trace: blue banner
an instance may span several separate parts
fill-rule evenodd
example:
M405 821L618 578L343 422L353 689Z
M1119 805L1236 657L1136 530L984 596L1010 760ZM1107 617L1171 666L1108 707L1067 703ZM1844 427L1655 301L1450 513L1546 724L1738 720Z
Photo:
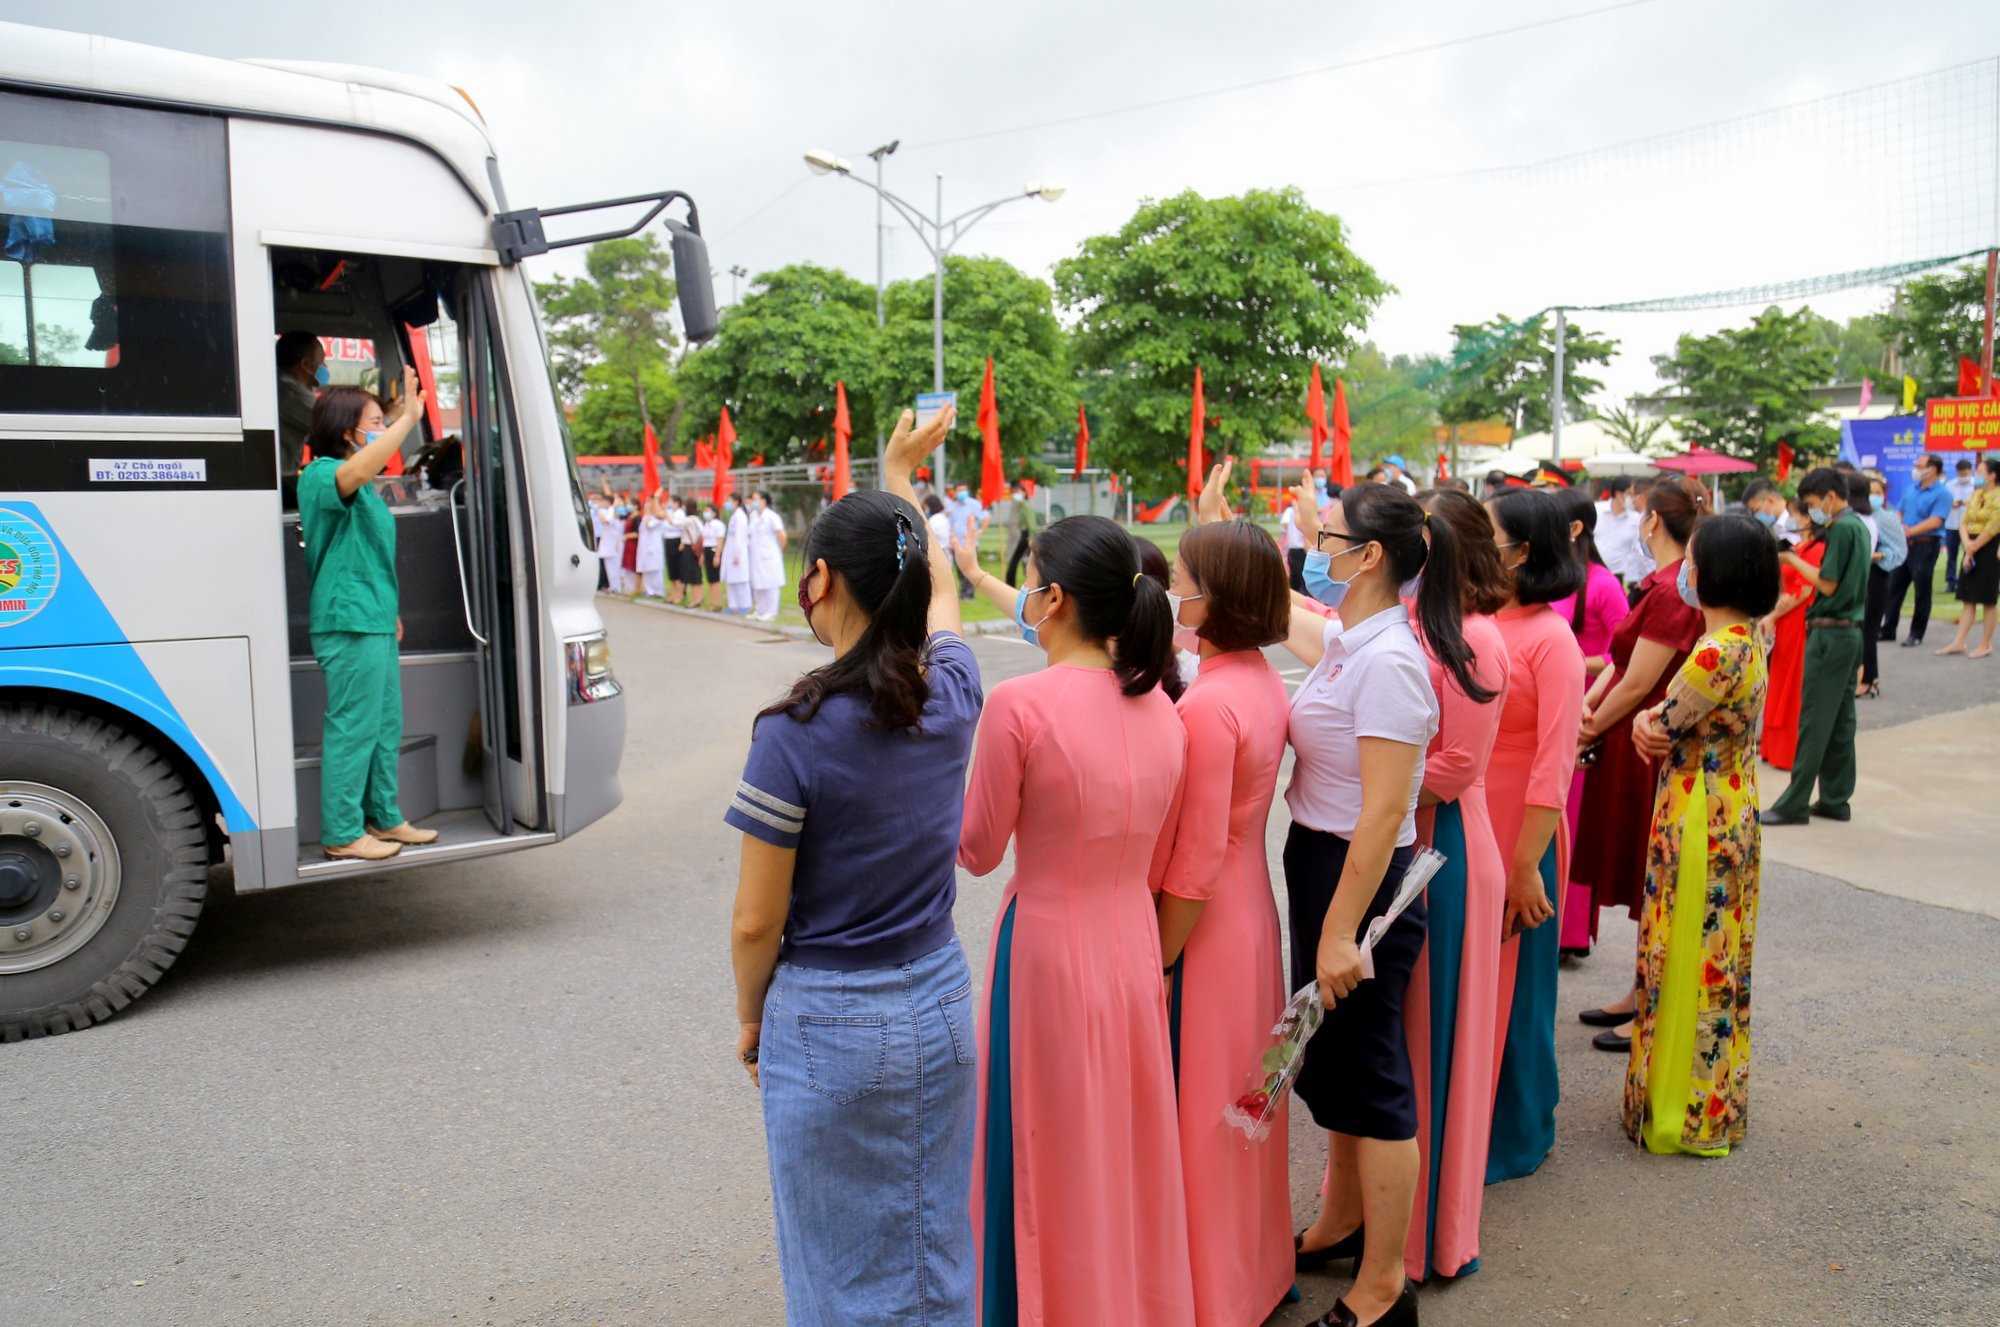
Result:
M1925 453L1925 419L1921 414L1843 421L1840 457L1861 469L1879 470L1887 482L1887 500L1891 506L1899 506L1903 494L1914 483L1911 473L1916 463Z

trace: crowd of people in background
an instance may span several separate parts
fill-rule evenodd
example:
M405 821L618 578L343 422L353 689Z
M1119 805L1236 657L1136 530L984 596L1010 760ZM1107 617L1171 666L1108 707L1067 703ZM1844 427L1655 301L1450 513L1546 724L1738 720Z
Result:
M1955 654L1990 652L2000 459L1960 497L1927 462L1892 513L1873 475L1814 468L1792 496L1759 482L1727 513L1692 479L1605 480L1595 492L1509 481L1419 489L1398 459L1344 490L1313 474L1289 492L1276 538L1226 507L1230 462L1217 466L1173 555L1093 515L1037 525L1021 492L989 514L962 489L920 496L909 476L951 418L917 431L906 416L884 454L884 488L833 502L806 532L797 597L810 631L835 654L759 715L726 819L745 835L733 934L739 1057L761 1090L789 1321L1258 1324L1296 1291L1301 1272L1352 1269L1321 1324L1416 1323L1415 1283L1477 1271L1486 1186L1534 1174L1557 1145L1556 981L1563 954L1592 950L1602 908L1624 906L1639 924L1629 979L1581 1017L1626 1067L1602 1098L1636 1146L1652 1153L1724 1157L1747 1137L1752 973L1764 826L1849 817L1863 642L1898 624L1899 584L1926 585L1926 540L1949 552L1963 609ZM1326 1139L1317 1209L1294 1224L1283 1101L1273 1142L1246 1145L1222 1123L1293 990L1312 989L1326 1013L1292 1089ZM1003 611L1048 666L985 691L960 634L961 604L975 596ZM1013 857L977 998L951 920L956 865L981 875L999 868ZM1264 838L1286 748L1291 750L1282 929ZM1419 899L1371 937L1421 846L1445 859ZM982 568L975 542L994 518L1006 532L1006 576ZM1277 645L1310 670L1291 696L1264 651ZM1760 765L1790 769L1786 793L1760 815ZM1974 605L1986 605L1987 641L1968 645Z
M643 497L608 489L588 495L589 517L600 564L599 588L622 596L651 598L673 606L722 612L764 622L776 621L784 579L785 526L764 490L729 497L719 509L714 502L685 499L662 488Z

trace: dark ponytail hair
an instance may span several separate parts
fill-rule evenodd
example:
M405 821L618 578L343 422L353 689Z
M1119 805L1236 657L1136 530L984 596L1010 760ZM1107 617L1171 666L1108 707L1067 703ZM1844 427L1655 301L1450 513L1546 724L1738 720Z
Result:
M1135 534L1130 536L1145 576L1156 581L1164 588L1170 584L1171 567L1163 550L1156 543ZM1160 683L1162 689L1171 700L1178 701L1187 685L1180 675L1178 665L1168 668L1162 675Z
M1449 671L1461 692L1475 703L1485 704L1498 694L1480 685L1475 674L1476 656L1461 634L1466 572L1464 554L1452 524L1445 520L1430 520L1422 505L1398 485L1367 484L1346 487L1339 498L1350 535L1359 540L1370 540L1381 544L1391 585L1399 585L1422 573L1416 604L1419 630L1432 655Z
M1588 569L1591 565L1606 566L1593 539L1598 514L1595 502L1582 490L1571 488L1554 491L1566 521L1581 524L1581 530L1571 544L1579 562L1586 569L1585 590L1588 585ZM1574 597L1570 624L1574 633L1583 630L1588 594L1580 590Z
M1136 697L1154 689L1173 667L1172 618L1164 585L1143 573L1131 537L1117 523L1100 516L1073 516L1048 525L1031 543L1031 556L1043 584L1059 584L1076 607L1078 627L1085 637L1100 642L1116 639L1113 664L1124 694Z
M1692 477L1663 478L1649 489L1646 501L1646 513L1658 517L1671 539L1685 548L1697 523L1711 513L1712 503L1708 490Z
M842 692L867 695L874 727L891 732L919 727L929 693L923 670L931 587L925 520L907 501L880 490L856 490L821 512L807 532L801 563L808 577L819 558L842 579L857 606L868 615L870 623L848 653L799 677L785 698L765 708L757 717L782 714L802 723L813 719L827 699Z
M1581 595L1587 577L1583 564L1576 558L1570 539L1566 511L1557 496L1543 490L1517 489L1496 496L1488 505L1497 529L1512 543L1526 548L1526 559L1513 569L1514 599L1522 605L1547 604L1570 595Z

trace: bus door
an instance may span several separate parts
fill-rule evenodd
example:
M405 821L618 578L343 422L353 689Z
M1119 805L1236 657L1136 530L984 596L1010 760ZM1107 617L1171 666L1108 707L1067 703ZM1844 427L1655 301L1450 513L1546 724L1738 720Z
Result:
M539 609L533 522L530 518L512 383L508 373L488 279L483 272L466 272L459 283L457 305L462 329L464 477L451 491L456 533L464 570L463 588L468 627L485 662L481 682L483 737L482 791L489 820L502 833L549 827L540 748L538 631Z

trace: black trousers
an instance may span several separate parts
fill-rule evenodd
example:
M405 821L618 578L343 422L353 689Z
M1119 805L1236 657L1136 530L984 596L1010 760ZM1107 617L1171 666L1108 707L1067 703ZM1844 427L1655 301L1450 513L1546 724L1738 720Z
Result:
M1029 554L1030 538L1027 532L1024 530L1019 532L1007 562L1004 579L1009 588L1016 588L1019 568Z
M1906 592L1915 585L1915 601L1908 636L1909 640L1920 641L1924 638L1932 606L1935 567L1941 551L1941 539L1934 534L1908 540L1907 560L1895 571L1888 592L1889 601L1884 620L1887 624L1884 636L1892 636L1900 616Z
M1861 681L1864 685L1873 683L1879 679L1878 642L1883 639L1893 640L1895 636L1895 619L1887 616L1888 592L1893 573L1884 572L1879 565L1870 565L1863 615Z
M1944 534L1944 553L1946 561L1946 586L1949 592L1956 594L1960 570L1960 558L1961 536L1958 530L1947 530Z
M1286 550L1286 554L1291 588L1301 594L1307 593L1303 578L1303 568L1306 557L1306 550L1301 547Z

